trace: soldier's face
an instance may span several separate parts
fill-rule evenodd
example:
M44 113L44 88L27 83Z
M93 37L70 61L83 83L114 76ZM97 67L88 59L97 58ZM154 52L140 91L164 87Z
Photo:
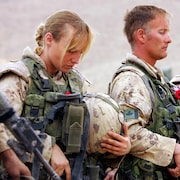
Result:
M82 53L83 50L87 43L87 39L86 38L84 39L76 45L78 47L74 47L70 50L67 50L70 43L74 35L74 29L70 30L67 32L66 32L65 36L61 37L61 38L58 42L54 40L50 33L49 37L50 36L48 40L47 41L47 52L44 52L46 55L47 62L46 63L47 68L52 69L50 70L54 72L58 71L65 72L65 73L70 71L75 65L79 63Z
M78 64L82 53L81 51L77 51L71 52L72 51L67 51L62 61L61 66L61 71L67 73L65 72L69 72L76 64Z
M162 15L158 15L160 16L156 16L156 18L148 23L147 29L146 32L146 40L144 45L147 52L150 58L157 60L164 58L167 56L167 49L170 42L171 44L171 39L169 33L169 21L167 17Z

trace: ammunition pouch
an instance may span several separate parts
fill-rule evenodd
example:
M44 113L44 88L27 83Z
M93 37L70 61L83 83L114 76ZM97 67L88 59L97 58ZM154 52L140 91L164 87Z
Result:
M54 131L54 132L53 136L57 139L64 148L63 147L65 153L79 153L81 149L82 138L84 130L84 121L86 121L87 115L87 109L85 104L82 100L80 94L76 94L64 95L57 93L51 92L47 94L45 99L50 103L47 103L46 108L51 110L46 114L46 119L44 124L45 128L47 127L46 131L50 134ZM52 106L51 107L51 102L56 102L54 101L58 102ZM56 133L54 130L56 129ZM85 132L88 133L88 131Z
M64 109L63 127L62 130L62 140L66 148L66 152L69 153L76 153L80 152L81 144L81 139L83 134L84 118L85 120L86 107L84 103L78 104L80 103L67 102Z

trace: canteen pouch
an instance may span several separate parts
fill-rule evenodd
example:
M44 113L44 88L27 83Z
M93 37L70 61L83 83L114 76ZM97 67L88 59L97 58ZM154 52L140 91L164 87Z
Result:
M66 102L66 105L64 109L63 125L62 132L62 140L64 144L66 147L66 152L69 153L76 153L80 152L81 144L81 139L83 132L83 128L85 113L85 104L81 103Z

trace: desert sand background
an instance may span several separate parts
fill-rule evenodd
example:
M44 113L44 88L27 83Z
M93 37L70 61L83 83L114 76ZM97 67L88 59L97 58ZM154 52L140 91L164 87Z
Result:
M95 37L93 45L89 52L78 66L81 72L91 81L95 88L95 91L107 92L107 86L114 72L119 66L122 59L130 50L129 44L127 42L126 38L123 33L123 18L127 10L137 5L147 4L156 5L165 9L172 14L171 25L171 36L173 40L169 47L168 51L169 53L167 58L157 63L157 66L163 69L172 69L172 75L179 73L180 63L180 0L106 0L0 0L0 64L6 63L7 61L12 60L20 59L23 50L27 45L34 49L35 45L34 36L35 31L38 25L46 19L49 15L58 10L62 9L66 9L74 11L80 15L93 29L95 32Z

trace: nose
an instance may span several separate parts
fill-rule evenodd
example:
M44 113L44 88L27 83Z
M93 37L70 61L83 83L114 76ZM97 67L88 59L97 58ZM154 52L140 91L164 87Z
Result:
M77 54L73 54L73 56L71 60L72 63L77 64L78 64L81 56L81 53L75 53Z
M169 43L173 42L172 41L172 39L170 35L171 34L167 34L166 42Z
M79 62L80 57L78 58L77 56L76 58L72 58L71 61L73 64L78 64Z

